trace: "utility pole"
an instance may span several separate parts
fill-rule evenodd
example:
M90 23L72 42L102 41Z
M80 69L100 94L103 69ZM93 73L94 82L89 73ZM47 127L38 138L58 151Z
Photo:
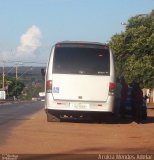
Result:
M16 81L18 78L18 65L16 63Z
M2 87L4 91L5 83L4 85L5 81L5 75L4 71L5 73L4 68L4 61L3 64L3 72L2 76L3 78L2 83Z
M3 65L3 69L2 78L2 87L4 91L5 83L5 61L2 61Z
M16 70L16 79L17 81L19 77L18 76L18 69L19 65L20 65L24 64L22 62L18 62L14 65L17 65L15 66Z

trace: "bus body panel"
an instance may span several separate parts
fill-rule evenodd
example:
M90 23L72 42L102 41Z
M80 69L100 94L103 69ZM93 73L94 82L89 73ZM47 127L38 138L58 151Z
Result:
M80 75L71 75L57 74L53 74L52 85L53 89L52 94L53 92L53 97L56 101L56 99L67 100L71 100L94 101L107 101L108 96L108 92L105 91L109 90L109 80L110 80L108 76L105 77L101 76Z

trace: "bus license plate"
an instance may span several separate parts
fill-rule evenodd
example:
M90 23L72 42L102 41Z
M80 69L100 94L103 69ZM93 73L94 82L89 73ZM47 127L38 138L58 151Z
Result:
M89 109L90 107L90 105L89 104L79 103L70 103L70 107L73 109Z

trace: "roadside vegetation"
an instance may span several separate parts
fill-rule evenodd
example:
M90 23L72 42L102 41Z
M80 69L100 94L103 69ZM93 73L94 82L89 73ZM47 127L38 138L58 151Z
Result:
M0 76L0 90L3 90L5 90L6 94L6 98L12 100L18 99L23 100L32 100L32 98L38 98L39 96L39 92L44 92L44 82L41 74L41 70L39 73L37 68L33 67L33 73L31 70L31 74L25 74L24 77L16 78L14 72L13 74L8 76L6 73L4 84L3 84L3 80L2 76ZM5 86L4 87L4 89L3 89L3 85Z
M112 48L114 51L115 60L116 66L116 70L117 76L123 76L128 80L126 81L130 82L134 79L135 79L141 84L142 88L145 87L150 88L154 88L154 9L152 12L148 14L138 15L135 16L130 18L127 23L121 23L126 26L125 27L125 31L118 34L113 35L110 42L109 43Z

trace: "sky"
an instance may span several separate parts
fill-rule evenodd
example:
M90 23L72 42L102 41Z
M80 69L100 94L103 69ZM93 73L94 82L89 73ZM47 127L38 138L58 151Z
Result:
M58 42L66 40L85 41L100 42L105 43L109 41L113 35L120 32L125 30L125 26L120 23L127 23L128 19L138 14L149 14L154 8L154 0L0 0L0 66L4 64L7 65L13 65L14 62L19 61L32 65L44 65L47 63L52 45Z

